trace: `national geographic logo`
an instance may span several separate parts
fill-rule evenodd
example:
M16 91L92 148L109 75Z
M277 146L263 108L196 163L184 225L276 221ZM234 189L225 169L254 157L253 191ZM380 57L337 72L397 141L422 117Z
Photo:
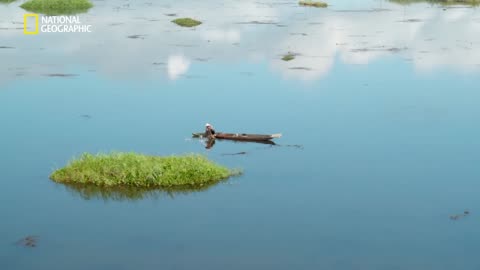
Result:
M92 25L82 24L80 20L79 16L42 16L40 25L39 14L24 14L24 35L36 35L40 33L38 32L45 33L92 33Z
M38 34L39 28L39 15L37 14L24 14L24 34L27 35L34 35ZM29 17L33 17L35 20L35 24L34 31L28 31L28 19Z

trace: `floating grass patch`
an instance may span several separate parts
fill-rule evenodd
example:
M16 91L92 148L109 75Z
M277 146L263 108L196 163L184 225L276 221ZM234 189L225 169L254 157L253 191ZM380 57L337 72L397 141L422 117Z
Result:
M0 3L7 4L15 2L17 0L0 0Z
M295 59L295 55L293 53L289 53L285 55L282 57L283 62L284 61L290 61L294 59Z
M24 9L32 12L39 13L47 15L66 15L70 14L83 13L88 11L94 5L88 0L31 0L26 2L20 6Z
M304 6L308 6L320 8L324 8L328 7L328 4L324 2L319 1L307 0L301 0L300 2L299 0L299 5Z
M50 178L58 183L89 185L108 187L128 187L151 188L173 188L200 187L218 182L239 173L217 164L200 155L171 156L167 157L151 156L133 153L123 153L101 154L94 155L86 153L78 158L73 160L65 167L55 171L51 174Z
M199 25L203 23L202 22L189 18L177 18L179 19L172 20L172 22L180 26L185 27L194 27Z
M405 5L417 3L427 3L443 5L447 6L448 5L465 5L476 6L480 5L480 0L389 0L392 2Z

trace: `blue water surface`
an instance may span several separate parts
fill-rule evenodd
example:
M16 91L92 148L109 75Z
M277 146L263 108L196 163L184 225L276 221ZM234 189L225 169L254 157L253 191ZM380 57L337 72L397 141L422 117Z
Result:
M147 56L140 66L138 58L130 59L133 73L127 76L91 60L84 62L75 58L83 49L72 55L53 46L52 53L65 56L64 60L43 58L45 54L37 52L39 59L20 59L30 72L20 76L6 75L0 89L1 163L0 192L0 269L262 269L436 269L480 269L477 253L480 248L479 190L480 128L477 123L480 115L480 72L475 63L478 49L458 49L460 41L443 54L433 51L419 53L414 40L401 41L408 46L408 52L392 53L371 45L362 55L381 53L360 59L343 49L327 57L327 46L317 53L310 51L288 66L282 67L277 54L256 57L259 45L251 40L244 47L220 52L218 58L194 61L195 49L177 47L173 57L152 74L136 74L135 69L156 69L157 55ZM131 151L154 155L201 153L223 165L244 170L244 174L200 192L172 193L162 192L140 199L132 199L95 196L87 197L75 190L49 180L49 174L83 152L106 152ZM189 137L192 132L202 131L205 122L211 122L219 132L282 133L275 145L218 141L211 150L205 149L204 142ZM335 6L325 16L336 19L337 34L352 29L343 21L345 12L335 12ZM336 7L362 10L381 7L379 3L361 4L352 0L349 5L340 2ZM415 12L458 12L420 4L407 7ZM39 243L34 249L15 243L29 235L36 235ZM465 27L478 28L476 10L466 16ZM21 46L13 51L0 51L6 57L21 56L23 41L18 41ZM383 2L382 6L396 10L404 17L405 7ZM178 33L178 42L187 42L193 32ZM76 76L54 77L44 75L59 71ZM307 9L306 21L315 21L320 18ZM461 52L472 57L460 63L455 56ZM466 211L470 214L455 221L448 217ZM312 76L324 63L329 61L328 69ZM48 67L37 68L52 62L53 71ZM314 37L321 44L323 34ZM427 22L434 25L438 16ZM18 67L12 59L9 67ZM433 42L432 47L445 45ZM419 41L430 35L420 35ZM246 155L228 155L240 152Z

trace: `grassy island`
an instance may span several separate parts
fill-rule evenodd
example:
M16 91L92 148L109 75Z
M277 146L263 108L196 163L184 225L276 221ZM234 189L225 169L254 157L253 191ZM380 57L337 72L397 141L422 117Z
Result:
M301 0L300 2L299 0L299 5L304 6L309 6L313 7L324 8L328 7L328 4L324 2L319 1L307 0Z
M15 2L17 0L0 0L0 4L3 4L1 3L6 4L7 4Z
M290 61L294 59L295 59L295 54L291 53L289 53L285 55L282 57L283 62L284 61Z
M94 5L88 0L30 0L19 6L28 11L39 13L47 15L66 15L70 14L83 13L88 11Z
M189 18L177 18L179 19L172 20L172 22L180 26L185 27L194 27L199 25L203 23L202 22Z
M105 187L127 187L150 188L182 188L207 186L225 179L239 173L210 161L204 156L192 154L181 156L170 156L166 157L150 156L133 153L122 153L100 154L94 155L85 153L78 158L73 160L65 167L55 171L51 174L50 178L55 181L60 183L82 185L89 185Z

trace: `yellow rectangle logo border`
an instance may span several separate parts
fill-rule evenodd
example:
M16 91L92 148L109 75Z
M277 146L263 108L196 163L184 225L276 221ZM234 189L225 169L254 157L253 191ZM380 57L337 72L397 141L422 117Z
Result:
M34 35L38 34L39 30L39 15L37 14L24 14L24 34L27 35ZM35 19L35 31L27 31L27 18L29 17L34 17Z

